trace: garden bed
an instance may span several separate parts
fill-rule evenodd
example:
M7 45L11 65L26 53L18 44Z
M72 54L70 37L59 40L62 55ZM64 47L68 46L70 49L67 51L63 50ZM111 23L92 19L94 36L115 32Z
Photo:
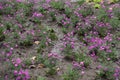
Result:
M8 1L0 2L0 53L1 51L0 58L0 80L119 80L120 78L120 5L120 1L115 0L111 1L95 0L78 0L77 2L66 0L37 0L33 1L27 0L29 1L15 0L10 0Z

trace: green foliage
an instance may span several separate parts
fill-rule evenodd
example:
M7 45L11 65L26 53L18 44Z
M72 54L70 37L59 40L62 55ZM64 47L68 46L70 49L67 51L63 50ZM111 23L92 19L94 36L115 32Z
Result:
M88 2L100 3L102 0L85 0Z
M63 16L57 16L56 19L58 25L60 26L64 25L60 22L63 20Z
M46 74L49 76L51 75L55 75L57 73L56 68L49 68L49 69Z
M120 20L117 19L117 18L113 18L109 20L110 24L111 25L113 29L117 29L120 28Z
M39 45L38 44L37 53L42 53L45 48L46 48L46 44L44 43L46 43L46 39L42 39Z
M83 53L77 52L73 55L75 56L75 60L78 62L84 62L84 66L87 67L90 65L91 61L90 57Z
M56 70L57 60L54 58L50 58L46 57L42 58L44 57L40 54L41 55L38 55L36 59L36 63L40 63L44 65L44 68L45 66L48 70L47 69L46 74L47 76L54 75L56 74Z
M41 37L41 41L39 45L37 46L39 46L37 50L38 53L41 53L46 47L46 42L47 42L46 38L48 38L52 40L57 40L58 39L56 35L54 30L50 28L50 30L47 26L47 28L43 27L40 27L41 31L39 35ZM52 44L48 43L48 46ZM45 34L43 33L46 32Z
M66 34L67 34L67 28L63 27L62 30L63 33Z
M80 29L78 32L78 36L85 36L85 29Z
M77 31L77 35L78 39L84 43L86 43L86 42L83 38L85 37L85 33L89 31L86 29L82 29L81 27L81 29Z
M113 10L114 16L116 16L120 21L120 9L118 8L114 8Z
M100 37L104 37L107 36L107 30L109 30L105 27L98 27L97 31L98 29L98 33Z
M105 9L101 8L97 10L96 13L96 14L98 21L104 22L108 22L110 18L108 16L107 11L106 13Z
M116 61L118 57L118 51L117 53L116 48L115 50L113 47L112 52L108 53L104 51L99 51L99 49L97 55L99 58L97 59L101 62L105 61L103 62L105 62L109 61L106 59L110 58L110 61Z
M48 58L50 59L46 59L46 61L44 63L47 67L52 69L53 67L54 69L57 64L57 59L53 58Z
M26 66L30 66L32 63L30 59L26 59L24 62Z
M10 22L6 22L4 23L6 30L11 30L11 29L13 26L14 25Z
M46 10L42 7L40 6L38 9L39 12L43 14L46 14Z
M48 33L48 37L52 40L57 40L58 39L56 35L54 30L53 29L49 29Z
M105 79L110 80L115 80L114 76L113 78L114 70L110 68L111 69L103 70L105 69L101 69L101 70L97 72L97 76L96 76L95 80L107 80Z
M72 9L68 8L70 7L65 7L65 13L67 17L71 17L72 13Z
M25 66L20 66L16 67L13 65L9 66L12 71L16 69L24 68L26 65L28 66L32 64L36 65L41 64L43 65L46 71L46 74L51 76L56 74L57 72L57 59L50 57L47 56L47 52L51 52L51 50L50 49L55 46L51 46L58 38L60 36L56 35L56 31L55 33L55 27L51 28L46 26L41 26L41 24L49 25L49 22L51 26L51 24L48 19L52 19L55 23L51 23L53 24L57 23L60 27L58 28L65 34L66 34L70 32L71 35L74 31L73 36L69 36L73 38L69 38L65 36L62 37L66 39L68 39L67 44L63 51L64 55L64 60L65 58L71 61L74 61L78 63L83 62L85 67L81 67L81 69L88 68L86 69L90 68L88 67L92 61L89 55L85 54L89 52L89 48L88 50L89 45L93 47L96 47L97 51L95 53L95 59L100 63L108 64L113 63L117 64L116 63L119 58L119 51L117 51L117 47L119 50L119 46L118 39L120 37L119 33L120 23L120 9L115 7L111 13L112 15L110 18L110 14L108 11L109 6L108 4L105 8L101 8L101 4L99 3L103 0L88 0L93 2L93 6L92 6L83 2L86 0L79 0L77 5L76 3L71 5L71 7L68 6L64 3L60 1L51 1L50 4L46 4L45 0L43 0L44 2L40 2L40 4L37 10L33 8L33 4L31 2L30 4L18 2L16 3L14 2L8 3L8 6L5 6L7 3L1 5L1 2L0 5L0 26L0 46L4 53L4 48L6 49L5 54L0 55L1 59L2 60L3 59L9 61L13 57L15 57L16 50L21 50L26 52L25 50L30 48L31 49L29 46L35 47L33 51L36 51L36 47L37 48L37 54L35 52L36 57L33 63L32 63L31 59L26 59L24 63L25 63ZM109 69L107 70L102 70L98 71L97 75L96 80L115 80L113 77L113 70ZM68 71L62 75L63 79L64 80L77 80L80 76L78 70L72 69L68 69ZM102 38L104 38L108 33L112 34L110 32L117 33L117 35L113 34L113 36L115 36L113 40L117 40L116 41L115 43L112 41L110 42ZM74 42L74 40L77 41L78 38L83 44L85 43L86 45L81 45L77 46L75 42L75 49L73 49L71 45L69 43L69 39ZM98 22L103 22L103 24L109 24L113 27L112 29L107 26L100 26L96 25L97 23ZM106 47L104 51L98 49L100 46L97 47L95 46L101 44L101 42L105 42L106 44L101 45ZM50 16L46 21L44 20L40 20L44 18L42 17L38 17L39 13L44 14L46 18ZM47 79L41 76L40 76L38 77L34 77L38 80L44 80ZM38 12L38 16L36 13L36 16L32 17L32 11L37 12ZM51 6L47 9L41 6L44 4L48 6L48 5ZM13 55L7 58L6 54L10 53L10 55L12 51ZM79 46L81 52L76 52L76 48L77 50ZM33 22L28 21L28 18L29 19L33 18ZM26 33L30 31L32 31L30 33L35 35L30 35ZM109 46L111 51L113 52L107 52ZM110 44L114 43L115 47ZM23 50L24 48L21 49L21 46L26 48ZM4 55L5 59L1 57L3 55ZM114 2L119 1L117 0L113 0ZM95 36L95 41L94 43L93 40ZM81 15L82 13L82 17L77 17ZM78 26L79 30L75 28ZM32 46L34 42L35 44L36 45ZM22 56L23 57L21 54L16 56ZM7 15L11 15L8 18ZM19 25L23 24L22 27ZM8 20L7 22L3 20ZM39 52L41 54L37 55ZM64 43L64 39L62 40ZM78 11L76 10L81 9ZM99 9L94 9L97 8ZM99 34L94 34L97 33ZM108 37L109 39L109 34ZM76 38L77 35L77 39Z
M74 53L72 48L71 45L67 44L63 51L65 55L66 58L73 58Z
M78 12L81 13L83 17L86 17L90 15L93 15L93 10L91 6L87 6L85 7Z
M93 2L98 3L99 3L103 0L93 0Z
M32 10L33 4L31 3L27 4L23 3L17 3L13 6L15 6L16 11L22 10L24 15L27 16L31 15L32 14Z
M78 70L71 69L69 68L67 72L62 75L63 79L64 80L78 80L78 79L80 76Z
M20 38L19 34L16 32L11 33L13 34L13 38L16 39Z
M71 15L70 19L71 18L72 25L74 28L79 21L79 18L73 14L74 15Z
M40 39L40 44L38 46L37 51L38 53L42 53L43 50L47 47L46 44L47 40L46 39L49 35L48 28L47 28L42 25L41 25L38 27L42 30L41 31L38 36L39 36L41 40ZM45 32L45 33L44 34L44 32ZM53 37L52 36L52 38L53 38Z
M57 72L56 67L57 63L57 59L53 58L49 58L49 59L44 62L44 63L48 69L49 70L45 73L49 76L52 75L55 75Z
M119 2L119 0L110 0L110 3L115 3Z
M7 6L9 7L5 7L2 13L3 14L7 14L5 15L9 14L12 14L13 16L14 12L12 8L12 6Z
M15 9L13 9L13 4L11 2L3 1L4 2L0 2L2 3L2 7L3 7L0 11L0 15L9 15L7 14L12 15L15 13ZM6 5L7 5L7 6L6 7Z
M35 23L40 24L41 24L41 21L39 17L34 17L32 21Z
M86 2L93 2L95 4L93 6L96 8L100 8L101 7L100 2L103 0L86 0Z
M33 45L32 37L29 35L24 39L22 39L19 43L19 45L28 47Z
M95 3L94 7L96 8L100 8L101 7L100 4Z
M81 5L86 1L84 0L79 0L78 3L80 5Z
M27 21L27 17L24 16L24 18L20 16L22 15L18 14L17 14L15 18L18 22L22 24L26 22Z
M52 19L52 21L56 21L56 19L55 12L52 11L50 12L49 13Z
M4 29L2 28L0 28L0 41L3 41L5 38L5 36L3 32Z
M52 7L56 9L60 10L64 9L64 3L61 1L52 1L51 4Z
M37 80L46 80L45 77L39 76L38 76Z
M43 64L45 62L46 58L42 58L44 57L40 54L36 56L36 63L42 63Z

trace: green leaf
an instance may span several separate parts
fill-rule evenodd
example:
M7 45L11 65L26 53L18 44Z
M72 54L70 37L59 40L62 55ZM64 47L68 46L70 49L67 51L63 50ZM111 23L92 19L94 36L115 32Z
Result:
M37 80L46 80L44 77L40 76L38 76Z
M95 4L94 7L96 8L100 8L101 7L100 4Z

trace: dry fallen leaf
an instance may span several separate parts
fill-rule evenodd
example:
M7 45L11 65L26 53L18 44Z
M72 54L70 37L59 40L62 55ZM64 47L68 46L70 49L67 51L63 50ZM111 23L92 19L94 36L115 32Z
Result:
M30 65L29 68L31 69L37 67L34 65Z
M44 68L46 66L43 64L38 64L37 68Z
M60 70L59 66L56 70L59 71L60 71Z
M34 43L38 45L40 42L41 41L35 41Z
M34 56L30 59L35 60L36 58L36 56Z

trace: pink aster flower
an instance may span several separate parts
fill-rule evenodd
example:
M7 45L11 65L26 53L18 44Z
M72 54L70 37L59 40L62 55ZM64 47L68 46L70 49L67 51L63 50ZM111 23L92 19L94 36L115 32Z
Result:
M4 6L0 5L0 9L3 9L3 7Z
M74 61L72 63L75 68L80 68L80 64L78 62Z
M115 80L119 80L120 78L120 67L117 67L114 72L114 77L117 79Z
M49 59L50 57L53 58L60 59L61 57L61 56L57 54L59 53L49 53L48 55Z
M46 3L48 3L52 0L46 0Z
M14 74L17 75L16 80L29 80L30 78L30 76L28 70L19 69L21 70L17 71L15 69Z
M21 64L22 60L19 58L15 59L13 59L12 62L14 65L14 66L18 67L17 66Z
M82 75L86 73L84 72L83 70L81 73Z
M43 14L35 12L33 13L33 17L43 17Z
M22 2L22 0L15 0L18 2Z
M14 70L14 75L17 75L18 73L18 71L16 70Z
M85 62L80 62L80 66L81 64L83 67L84 63Z

